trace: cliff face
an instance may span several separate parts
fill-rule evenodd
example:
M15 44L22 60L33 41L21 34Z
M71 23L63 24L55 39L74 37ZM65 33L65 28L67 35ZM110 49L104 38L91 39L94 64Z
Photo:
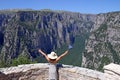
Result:
M94 69L101 70L103 66L110 63L110 62L114 62L115 63L120 64L120 48L119 50L120 46L120 12L115 12L111 13L103 14L98 14L96 20L95 25L94 23L94 27L91 31L91 33L88 40L86 40L86 50L83 54L82 66Z
M61 47L63 45L74 44L74 43L76 36L81 36L84 34L89 33L90 30L93 26L95 18L95 15L84 14L68 12L42 11L5 11L7 12L1 11L0 14L0 57L1 61L5 61L5 63L9 64L11 63L11 59L18 57L19 54L27 55L30 59L34 58L38 55L37 53L37 49L40 48L45 52L48 53L51 51Z
M101 70L104 65L109 63L112 62L119 64L120 62L120 49L119 51L120 45L120 27L119 29L120 23L120 12L115 12L100 14L95 15L87 14L83 14L70 12L60 11L48 11L50 10L42 11L21 11L17 10L19 11L0 11L0 64L6 63L7 65L11 64L12 59L16 58L17 57L22 54L23 55L32 60L38 56L39 55L37 51L38 48L41 48L44 52L49 53L53 50L55 51L59 48L64 48L63 51L65 50L66 45L70 44L73 45L73 49L70 51L70 55L65 56L65 57L62 62L68 63L74 65L81 65L81 57L82 59L82 66L89 68L100 70Z

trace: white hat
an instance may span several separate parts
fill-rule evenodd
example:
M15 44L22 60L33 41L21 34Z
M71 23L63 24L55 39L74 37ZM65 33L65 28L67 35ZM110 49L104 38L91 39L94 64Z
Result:
M56 53L55 52L51 52L51 53L47 55L50 59L56 59L58 57Z

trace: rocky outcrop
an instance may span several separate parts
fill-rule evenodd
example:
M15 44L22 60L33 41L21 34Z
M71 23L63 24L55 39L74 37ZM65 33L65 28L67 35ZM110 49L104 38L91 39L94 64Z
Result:
M43 63L39 64L35 64L25 65L20 65L17 67L16 67L4 68L6 69L2 68L0 69L0 73L1 71L0 76L0 80L46 80L46 79L48 76L48 65L46 64L41 64Z
M73 66L67 65L63 65L63 67L60 67L58 71L59 75L59 80L120 80L120 72L118 71L120 67L120 65L112 64L109 65L104 67L105 71L105 73L100 72L84 68ZM49 64L42 63L38 63L38 64L20 65L17 67L4 68L0 68L0 80L9 80L7 79L12 80L47 80L48 78L48 71L49 67L48 69ZM109 73L107 72L108 70L109 72ZM112 71L112 75L111 73ZM117 74L117 78L116 76Z
M106 75L110 75L111 76L117 80L118 79L119 80L120 78L120 65L112 63L111 64L104 66L104 73L105 71Z

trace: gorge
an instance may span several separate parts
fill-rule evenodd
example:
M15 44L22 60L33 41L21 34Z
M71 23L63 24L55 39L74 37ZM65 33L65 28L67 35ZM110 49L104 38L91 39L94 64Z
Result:
M69 55L65 56L60 62L61 63L70 65L81 66L87 68L98 70L102 70L103 66L108 64L112 62L118 64L120 63L120 49L119 51L120 45L120 33L119 35L120 29L120 12L114 12L95 14L85 14L72 12L64 11L41 10L40 11L30 10L10 10L4 11L6 10L1 10L0 13L0 67L4 67L9 66L12 64L14 59L19 58L20 55L22 55L28 59L32 61L37 60L35 61L41 62L45 62L44 58L38 53L37 49L41 48L44 52L49 53L53 51L57 52L59 56L63 52L68 49L67 48L67 47L70 43L73 47L74 48L69 51Z

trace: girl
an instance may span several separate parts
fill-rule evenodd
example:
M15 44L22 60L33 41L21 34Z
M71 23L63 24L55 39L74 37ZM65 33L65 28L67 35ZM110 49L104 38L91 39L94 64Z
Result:
M51 54L46 55L46 53L44 53L41 49L37 50L44 56L45 56L46 60L50 63L49 68L49 80L57 80L57 69L56 71L57 67L56 69L56 63L64 56L68 53L68 50L64 52L64 53L59 56L56 56L58 55L54 52L49 53Z

